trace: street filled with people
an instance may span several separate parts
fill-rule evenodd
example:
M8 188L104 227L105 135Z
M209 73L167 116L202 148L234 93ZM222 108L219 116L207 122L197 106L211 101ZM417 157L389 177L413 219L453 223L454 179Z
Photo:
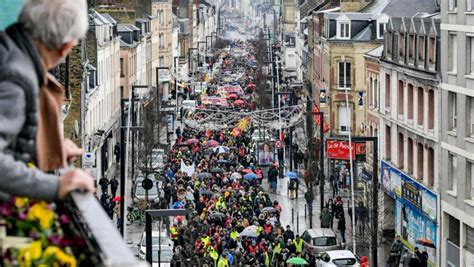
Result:
M168 156L168 164L164 172L165 180L163 185L165 205L175 209L189 209L189 214L184 217L176 217L170 226L170 236L174 244L173 263L185 263L189 266L235 266L239 265L258 266L279 266L279 264L296 263L303 258L313 267L315 262L315 257L309 253L304 253L303 240L291 230L290 226L280 225L280 216L282 209L277 200L272 200L262 186L263 179L268 178L275 192L279 168L269 144L263 143L261 152L257 153L257 147L251 135L255 128L245 121L241 121L234 128L212 129L204 127L191 127L185 126L176 130L177 139ZM209 82L206 90L195 98L199 103L196 109L184 114L184 123L191 113L209 109L232 110L236 112L255 109L256 87L253 82L255 71L255 58L251 52L253 48L250 43L233 43L231 48L219 53L217 61L219 72L211 79L204 77Z

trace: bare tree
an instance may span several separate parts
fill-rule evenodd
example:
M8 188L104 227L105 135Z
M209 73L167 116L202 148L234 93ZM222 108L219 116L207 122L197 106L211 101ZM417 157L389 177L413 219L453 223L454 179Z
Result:
M257 88L256 90L259 107L262 109L266 109L271 108L271 100L267 91L268 87L267 80L263 73L263 66L268 64L264 62L268 60L268 49L267 42L263 39L263 35L256 41L255 46L256 50L255 51L255 57L257 61L257 65L256 80L255 78Z
M155 94L154 97L150 95L144 97L141 107L141 117L140 119L143 129L140 133L139 137L138 154L138 168L145 177L148 177L149 175L158 173L162 167L156 163L157 150L162 148L166 154L168 146L166 143L167 129L166 113L160 109L160 94ZM147 189L146 200L148 204L148 191Z

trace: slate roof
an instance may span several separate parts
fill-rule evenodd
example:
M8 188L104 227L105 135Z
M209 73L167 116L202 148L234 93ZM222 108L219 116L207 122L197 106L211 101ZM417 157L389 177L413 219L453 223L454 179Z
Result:
M118 24L117 27L117 32L127 32L140 31L140 29L134 25L130 24Z
M366 53L365 54L365 55L376 58L381 58L383 53L384 47L383 45L380 46L375 48L371 50Z
M410 17L421 14L431 14L439 12L440 8L436 2L436 0L376 0L365 8L360 12L374 13L384 13L390 16L395 17Z
M352 38L352 40L359 41L369 41L374 39L375 33L373 29L372 24L370 24Z
M300 17L303 18L309 15L310 12L314 10L318 7L325 3L324 2L323 0L308 0L299 8L300 10Z

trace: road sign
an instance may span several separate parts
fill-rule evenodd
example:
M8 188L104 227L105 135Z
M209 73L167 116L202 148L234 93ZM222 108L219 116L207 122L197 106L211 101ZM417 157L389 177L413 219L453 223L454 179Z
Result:
M282 142L279 140L278 139L275 143L275 146L278 148L282 148Z
M95 154L90 152L87 152L83 154L82 158L82 162L83 166L93 166L95 165L95 161L96 159Z
M143 180L142 183L142 187L146 190L150 190L153 186L153 182L151 181L152 180L147 178Z

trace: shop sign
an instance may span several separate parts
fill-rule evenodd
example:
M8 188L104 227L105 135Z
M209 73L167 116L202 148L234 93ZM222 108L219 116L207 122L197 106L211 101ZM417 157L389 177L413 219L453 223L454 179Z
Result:
M350 160L350 150L349 143L350 142L346 141L328 140L326 146L327 144L327 157L333 159L346 160ZM352 149L352 159L355 160L357 155L365 155L366 151L366 144L364 143L353 143L355 146L353 144Z
M96 158L94 153L91 152L87 152L83 154L82 159L82 165L85 166L91 167L95 165L95 162Z
M320 89L320 97L319 102L321 107L325 107L327 102L327 100L326 89Z

